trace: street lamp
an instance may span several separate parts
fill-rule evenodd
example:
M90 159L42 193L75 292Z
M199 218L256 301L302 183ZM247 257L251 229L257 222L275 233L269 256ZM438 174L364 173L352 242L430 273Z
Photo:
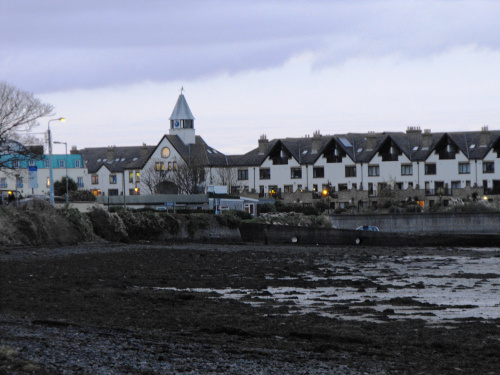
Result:
M54 206L54 196L53 177L52 154L52 143L51 139L50 122L55 121L59 121L64 122L66 119L62 117L56 119L52 119L48 121L48 136L49 152L49 156L50 186L50 204Z
M69 206L69 202L68 185L68 161L67 146L67 142L61 142L55 141L52 143L57 144L64 144L65 146L65 154L66 162L65 160L66 174L66 208L70 207Z

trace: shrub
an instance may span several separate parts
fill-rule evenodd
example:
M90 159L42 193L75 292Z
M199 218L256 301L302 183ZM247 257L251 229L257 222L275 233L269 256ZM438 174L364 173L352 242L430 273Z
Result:
M92 192L88 190L79 190L75 191L71 191L69 194L69 201L76 202L74 201L85 202L92 202L96 201L96 198Z
M203 214L189 214L191 215L186 215L188 222L187 226L188 232L190 236L194 236L198 230L208 229L211 219L211 215Z
M82 241L91 241L94 237L93 226L91 221L88 215L83 214L77 209L60 209L58 211L61 216L65 217L76 230L80 235Z
M306 215L310 216L311 215L318 215L318 211L315 207L311 206L303 206L302 211L303 214Z
M260 214L272 212L276 212L276 206L270 203L264 203L260 205L258 205L258 213Z
M229 213L225 213L223 214L215 215L217 222L222 226L232 229L238 228L241 221L238 217Z
M121 242L128 242L129 238L128 234L127 234L125 225L120 217L117 213L109 213L101 208L93 207L87 214L91 221L96 234L105 239L110 241Z
M250 220L254 217L249 213L244 211L236 210L231 210L224 212L230 214L235 216L241 220Z

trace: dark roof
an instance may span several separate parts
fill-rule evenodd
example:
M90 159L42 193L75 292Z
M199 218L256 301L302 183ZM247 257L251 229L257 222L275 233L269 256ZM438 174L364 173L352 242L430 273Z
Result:
M194 117L191 111L183 94L181 93L179 96L170 118L170 120L194 120Z
M195 136L195 143L186 145L182 141L177 135L164 135L184 160L187 160L191 157L194 163L206 166L227 166L228 164L226 157L224 154L206 144L202 137L198 136Z
M95 173L104 165L111 172L121 172L127 169L142 169L156 147L143 145L144 146L118 147L110 147L86 148L79 151L82 155L83 160L87 168L89 173ZM107 159L112 155L112 160Z
M470 159L482 159L500 139L500 131L489 131L488 143L480 145L480 131L472 132L449 132L445 133L415 132L349 133L333 135L323 135L317 153L313 153L313 137L272 139L268 141L264 153L259 153L258 147L243 155L227 155L228 165L241 166L261 165L269 155L275 147L283 147L301 164L313 164L334 141L354 162L369 162L378 152L380 148L387 140L391 140L410 160L417 161L426 160L440 142L446 137L465 155ZM428 143L428 146L424 142L424 137Z

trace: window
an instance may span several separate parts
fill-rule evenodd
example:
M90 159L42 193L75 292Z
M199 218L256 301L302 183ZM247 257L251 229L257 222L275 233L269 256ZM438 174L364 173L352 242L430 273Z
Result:
M399 190L403 190L403 184L404 186L403 182L395 182L395 188Z
M410 164L405 164L401 165L401 175L404 176L411 176L413 173L412 165Z
M271 173L269 168L260 168L260 179L270 179L271 177Z
M313 169L313 178L324 178L324 167L316 167L314 168Z
M62 160L62 159L58 161L58 164L59 168L64 168L65 166L65 160Z
M45 160L44 163L45 168L49 168L49 160Z
M139 183L140 181L140 172L136 172L136 182Z
M369 195L373 195L374 191L373 183L368 183L368 193Z
M356 177L356 166L345 166L345 177Z
M129 172L129 183L133 183L134 181L134 176L133 172Z
M435 175L436 173L436 164L425 164L425 175Z
M12 167L15 168L19 168L20 166L20 161L18 160L13 160L12 163Z
M0 180L0 188L7 188L7 181L6 177L2 177Z
M470 174L470 163L459 163L458 168L459 174Z
M451 185L452 189L460 189L461 187L461 182L459 181L451 181Z
M237 172L237 179L240 180L248 180L248 170L246 169L239 169Z
M164 162L157 161L156 163L155 161L155 171L164 171L165 169L165 167Z
M483 173L494 173L494 162L483 162Z
M136 187L136 188L129 189L129 195L140 195L140 191L139 188Z
M117 184L117 175L110 175L109 178L109 183L112 184Z
M81 168L81 160L77 159L75 161L75 168Z
M83 177L78 177L77 179L77 183L78 187L84 187Z
M298 179L302 178L302 169L300 168L291 168L291 179Z
M348 190L348 185L346 184L338 184L338 191L344 191Z
M96 174L95 174L91 176L91 183L94 184L99 184L99 176Z
M380 175L379 166L377 165L369 165L368 168L368 176L378 176Z
M108 189L108 196L118 196L119 194L119 193L118 189Z
M178 166L176 161L174 161L173 164L173 170L176 171L178 170Z
M293 193L293 185L284 185L284 193Z
M35 160L29 160L29 166L35 166Z
M16 180L16 187L19 188L23 188L23 181L22 177L17 177Z
M46 182L46 186L49 187L50 187L50 179L51 178L47 177Z

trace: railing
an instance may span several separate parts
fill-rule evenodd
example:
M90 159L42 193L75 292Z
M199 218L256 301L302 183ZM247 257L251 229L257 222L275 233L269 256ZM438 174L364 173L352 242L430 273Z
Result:
M425 191L425 195L428 196L448 195L452 196L452 189L450 188L439 187L441 188L431 189L426 189Z

